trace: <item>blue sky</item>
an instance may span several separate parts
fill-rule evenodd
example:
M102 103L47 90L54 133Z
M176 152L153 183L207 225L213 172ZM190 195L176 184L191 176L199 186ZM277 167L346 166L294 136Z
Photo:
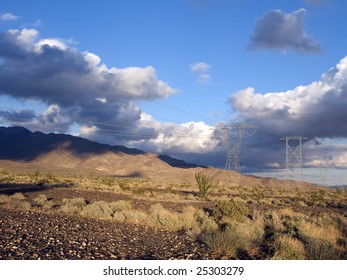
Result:
M304 135L310 138L304 145L304 166L314 168L333 167L343 170L347 167L346 127L344 123L347 115L343 107L346 103L347 75L344 70L347 42L346 18L347 2L334 0L309 0L273 1L240 0L96 1L34 1L0 0L0 75L0 119L3 125L23 125L35 131L72 133L105 143L125 145L166 154L202 164L222 167L225 162L225 147L216 129L219 122L230 123L237 118L260 127L253 137L245 140L241 154L242 170L259 172L284 167L284 145L278 138L288 135ZM341 175L339 182L345 178Z

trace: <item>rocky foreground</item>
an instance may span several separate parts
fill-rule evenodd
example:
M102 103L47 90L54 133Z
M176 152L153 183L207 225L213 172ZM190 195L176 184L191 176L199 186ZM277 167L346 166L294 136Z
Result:
M17 259L99 259L103 260L114 259L187 259L215 259L219 258L204 245L196 241L184 233L176 233L154 228L147 227L142 225L84 218L59 214L51 214L34 211L23 211L5 208L0 208L0 259L12 260Z

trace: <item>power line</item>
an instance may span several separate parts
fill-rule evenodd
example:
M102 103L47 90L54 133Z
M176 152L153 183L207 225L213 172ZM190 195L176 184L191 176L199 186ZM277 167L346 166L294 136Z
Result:
M169 105L156 101L152 100L149 100L149 101L160 105L163 106L167 107L186 114L197 117L201 119L203 119L214 122L215 123L219 122L218 121L202 116L198 114L193 113L179 108Z

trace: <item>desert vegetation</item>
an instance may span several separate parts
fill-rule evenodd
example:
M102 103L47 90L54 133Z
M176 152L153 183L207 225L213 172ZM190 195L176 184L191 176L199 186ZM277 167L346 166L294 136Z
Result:
M195 174L195 182L180 183L155 181L147 179L129 178L119 178L97 174L77 175L66 175L38 172L12 172L5 169L0 169L0 207L17 211L44 213L48 218L53 215L64 215L88 220L92 219L111 222L116 224L141 225L152 230L162 230L187 236L196 242L205 245L215 258L230 259L265 259L316 260L347 259L347 191L318 187L301 187L289 188L285 186L252 186L233 184L226 182L215 182L211 176L201 173Z

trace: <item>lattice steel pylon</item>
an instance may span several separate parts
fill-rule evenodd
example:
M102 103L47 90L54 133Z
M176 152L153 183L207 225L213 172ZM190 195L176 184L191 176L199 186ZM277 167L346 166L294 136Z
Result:
M227 154L225 168L227 170L233 170L241 174L240 159L240 152L242 144L243 139L248 128L249 129L253 129L253 133L247 133L247 136L252 136L255 132L256 126L250 125L243 123L232 125L221 125L222 137L223 141L226 147Z
M285 179L287 183L291 180L298 182L302 182L303 180L302 163L302 144L303 140L309 139L307 137L299 136L286 136L285 138L281 138L281 140L285 140L286 144L286 148L285 171Z

